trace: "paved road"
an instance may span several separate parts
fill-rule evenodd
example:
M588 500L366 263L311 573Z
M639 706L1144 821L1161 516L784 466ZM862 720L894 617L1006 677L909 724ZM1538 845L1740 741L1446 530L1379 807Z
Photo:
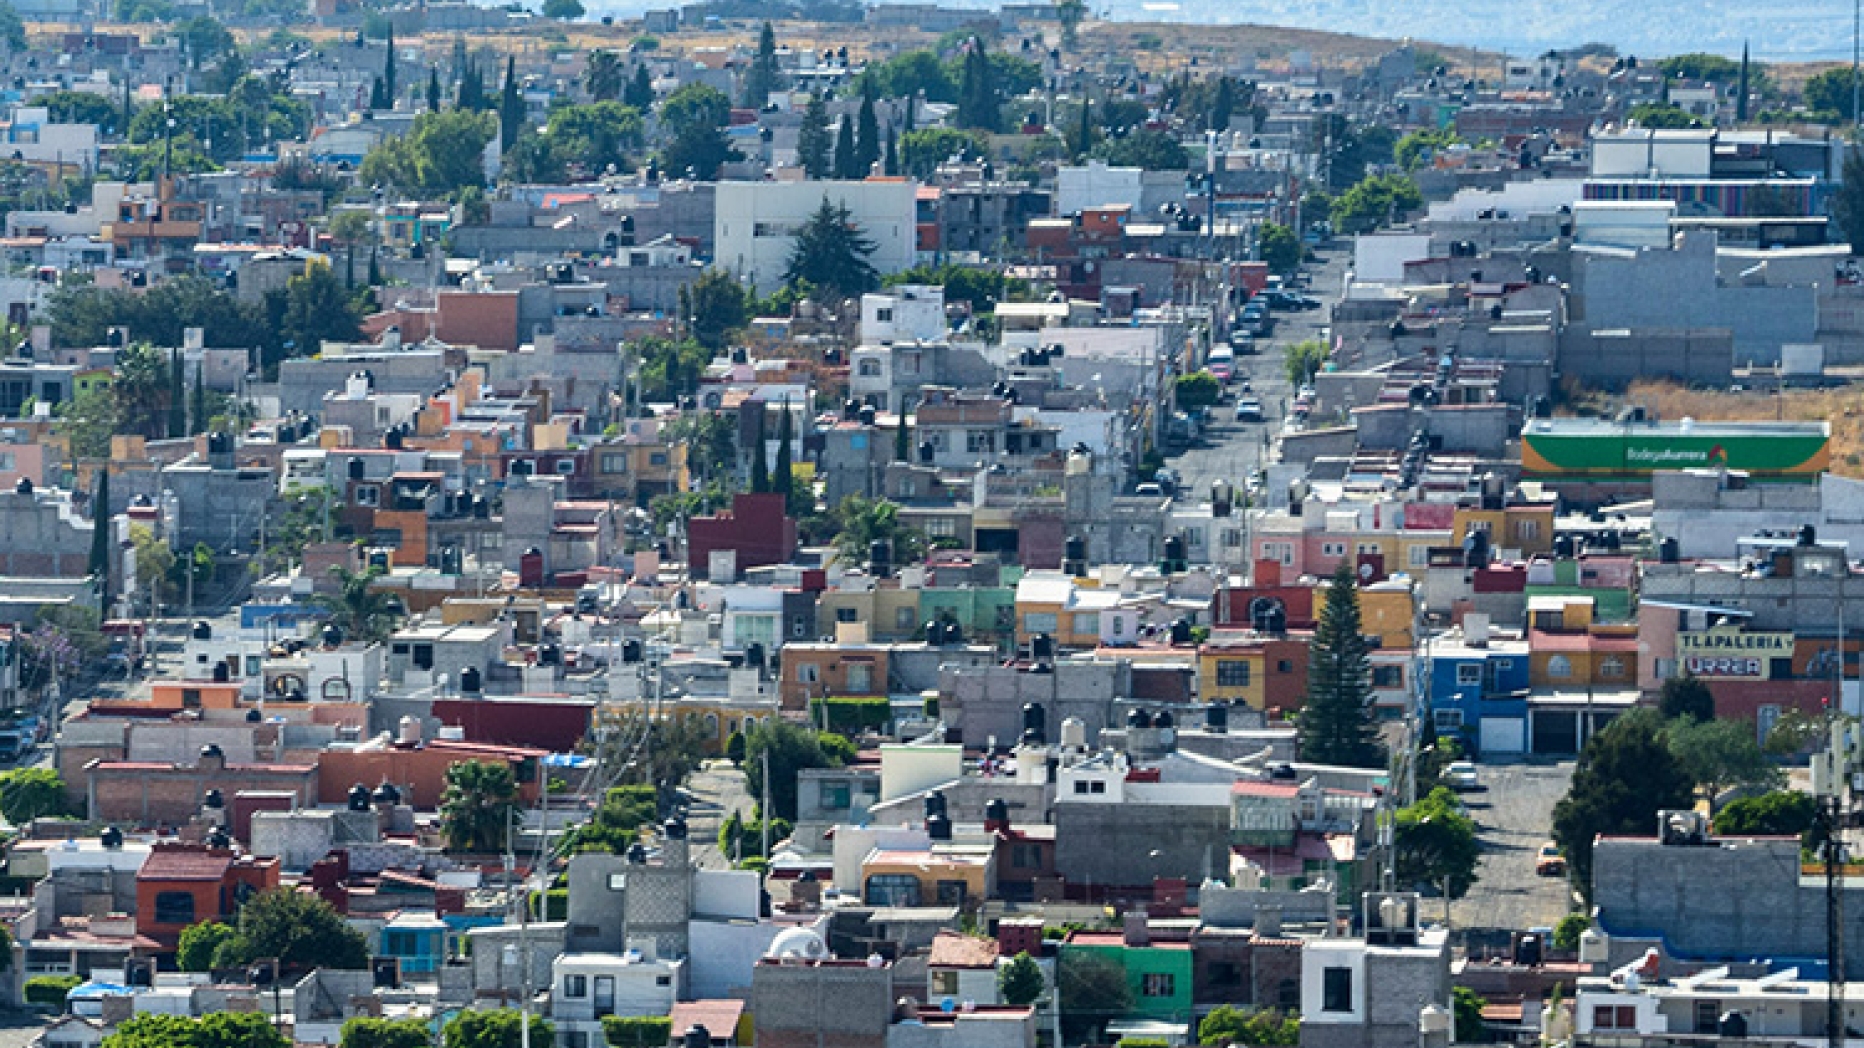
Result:
M1452 926L1459 928L1521 929L1552 926L1570 910L1570 893L1565 878L1536 876L1534 866L1537 850L1549 839L1552 809L1569 785L1573 769L1571 761L1553 765L1515 764L1481 764L1479 776L1485 790L1463 795L1471 815L1478 822L1482 853L1477 882L1467 896L1452 905ZM1434 920L1441 917L1441 900L1425 900L1425 914Z
M700 867L712 869L729 869L731 864L728 857L717 846L719 827L735 811L743 819L750 819L754 805L742 772L726 760L712 760L690 778L685 787L695 800L688 813L689 836L692 857Z
M1208 500L1213 482L1227 478L1241 494L1245 478L1272 456L1264 456L1280 431L1283 416L1294 394L1285 375L1284 352L1288 345L1308 339L1318 339L1327 323L1327 308L1317 310L1277 313L1273 338L1258 341L1258 354L1237 356L1237 377L1232 381L1226 401L1211 410L1213 422L1195 447L1167 455L1168 465L1178 472L1186 497L1194 501ZM1320 262L1305 267L1312 285L1306 293L1327 305L1338 299L1348 258L1345 252L1336 250L1323 255ZM1234 421L1235 400L1246 377L1264 406L1264 422L1250 423Z

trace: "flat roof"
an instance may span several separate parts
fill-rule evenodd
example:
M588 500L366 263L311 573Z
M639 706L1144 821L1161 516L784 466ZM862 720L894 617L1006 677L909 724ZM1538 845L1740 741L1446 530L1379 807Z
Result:
M1566 436L1646 434L1668 436L1802 436L1829 434L1829 423L1823 421L1721 420L1691 420L1686 429L1683 420L1671 421L1621 423L1608 419L1590 418L1533 419L1524 429L1524 433Z

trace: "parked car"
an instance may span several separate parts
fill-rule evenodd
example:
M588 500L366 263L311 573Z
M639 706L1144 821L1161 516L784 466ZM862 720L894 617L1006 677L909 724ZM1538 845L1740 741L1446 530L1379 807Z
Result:
M1536 856L1535 873L1540 876L1563 876L1566 871L1566 861L1557 844L1550 841L1541 846Z
M1262 404L1258 397L1245 395L1238 398L1235 410L1235 420L1246 422L1262 422L1263 414Z
M1449 764L1445 770L1444 778L1451 789L1459 792L1475 790L1481 786L1476 765L1469 761L1456 761Z
M1271 309L1286 311L1304 311L1318 309L1321 304L1318 300L1289 290L1267 291L1262 297Z

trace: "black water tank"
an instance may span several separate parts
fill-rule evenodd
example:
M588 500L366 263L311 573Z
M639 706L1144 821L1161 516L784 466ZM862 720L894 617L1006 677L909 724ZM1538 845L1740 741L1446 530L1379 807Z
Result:
M677 815L666 820L662 827L662 834L668 840L687 840L688 828L684 820Z
M1054 642L1051 636L1045 633L1038 633L1031 638L1031 649L1032 657L1038 660L1045 660L1052 659L1054 655Z
M1659 543L1659 559L1661 563L1673 564L1680 562L1680 545L1676 537L1666 537Z
M1797 544L1802 547L1811 547L1817 545L1817 535L1815 526L1809 523L1801 526L1799 530Z
M684 1031L682 1037L683 1048L711 1048L712 1037L707 1027L700 1024L694 1024Z
M1136 708L1129 711L1126 718L1126 725L1129 729L1136 728L1150 728L1153 723L1151 715L1142 708Z
M207 837L205 843L210 849L226 849L231 847L232 840L225 830L220 828L215 828Z
M460 672L459 685L461 692L467 694L478 694L482 688L482 674L478 667L468 666Z
M1172 536L1164 541L1164 559L1174 565L1183 563L1186 559L1186 548L1184 540L1178 536Z
M107 849L118 849L122 847L124 840L124 835L120 828L113 825L105 827L100 836L100 844Z
M1046 709L1038 703L1031 702L1026 704L1022 708L1022 727L1025 733L1034 732L1039 738L1046 742Z
M984 811L985 821L1006 825L1009 820L1009 813L1007 803L1001 798L991 798L986 804Z
M335 624L326 624L321 631L321 640L325 647L334 648L341 646L345 638L343 630Z
M1175 719L1172 713L1168 710L1161 710L1155 716L1153 722L1154 727L1162 729L1168 729L1175 727Z
M924 814L929 818L934 815L945 815L948 811L947 798L941 790L933 790L922 799Z
M964 641L962 628L956 621L948 621L944 622L941 640L942 645L961 645Z
M210 788L204 793L202 804L205 809L220 810L225 809L225 800L223 792L216 788Z
M1212 703L1205 708L1205 728L1207 732L1214 734L1227 734L1229 705L1222 703Z
M926 620L923 629L923 635L926 645L938 646L944 644L944 625L937 620Z
M744 656L746 665L760 669L764 668L766 661L766 651L762 643L754 642L746 646Z
M23 476L16 481L15 490L17 494L28 495L32 493L34 489L32 481L28 478Z
M212 677L213 681L217 683L227 683L230 679L230 672L226 663L222 662L214 665Z
M950 841L952 837L952 824L949 818L942 813L930 816L926 819L925 828L929 838L934 841Z
M890 541L883 539L877 539L870 543L868 552L869 556L869 572L876 578L886 578L892 575L892 547Z
M862 425L871 427L875 424L877 416L876 409L870 405L863 405L860 409L858 416L859 420Z
M372 803L372 795L370 790L361 783L356 783L349 789L347 797L347 809L354 812L365 812L370 810Z
M198 640L207 640L212 638L212 626L207 620L198 620L191 626L191 638Z
M629 638L622 643L622 660L624 664L638 663L642 661L643 653L643 646L641 640Z
M1188 619L1181 617L1173 621L1170 626L1170 643L1175 646L1181 646L1191 643L1192 637L1192 628Z
M935 461L936 449L934 445L930 440L920 442L918 449L920 463L930 465Z
M1748 1035L1748 1023L1743 1012L1736 1010L1729 1010L1720 1016L1717 1023L1717 1033L1719 1037L1730 1039L1746 1039Z
M1087 546L1085 538L1079 535L1072 535L1066 538L1064 545L1064 560L1071 562L1079 562L1084 564L1087 559Z
M401 800L401 794L398 788L390 783L384 782L375 789L372 799L377 806L393 806L399 804Z
M258 708L250 708L245 715L245 721L248 723L259 723L263 721L263 716Z
M360 457L349 457L347 465L348 477L352 480L362 480L365 475L365 463Z

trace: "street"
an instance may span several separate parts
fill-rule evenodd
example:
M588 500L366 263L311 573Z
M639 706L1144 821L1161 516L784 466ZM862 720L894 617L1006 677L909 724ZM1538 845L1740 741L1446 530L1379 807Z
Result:
M1452 927L1459 929L1521 929L1552 926L1571 909L1569 884L1564 877L1545 877L1534 874L1536 852L1549 839L1553 807L1567 790L1575 766L1569 760L1556 764L1480 764L1478 778L1484 789L1462 795L1478 826L1481 855L1476 883L1465 897L1452 904ZM1431 919L1441 919L1441 899L1424 902L1424 914Z
M743 821L751 818L754 802L748 791L743 772L726 760L710 760L686 782L685 788L694 798L687 814L691 855L698 866L709 869L730 869L730 858L718 848L719 829L734 811Z

